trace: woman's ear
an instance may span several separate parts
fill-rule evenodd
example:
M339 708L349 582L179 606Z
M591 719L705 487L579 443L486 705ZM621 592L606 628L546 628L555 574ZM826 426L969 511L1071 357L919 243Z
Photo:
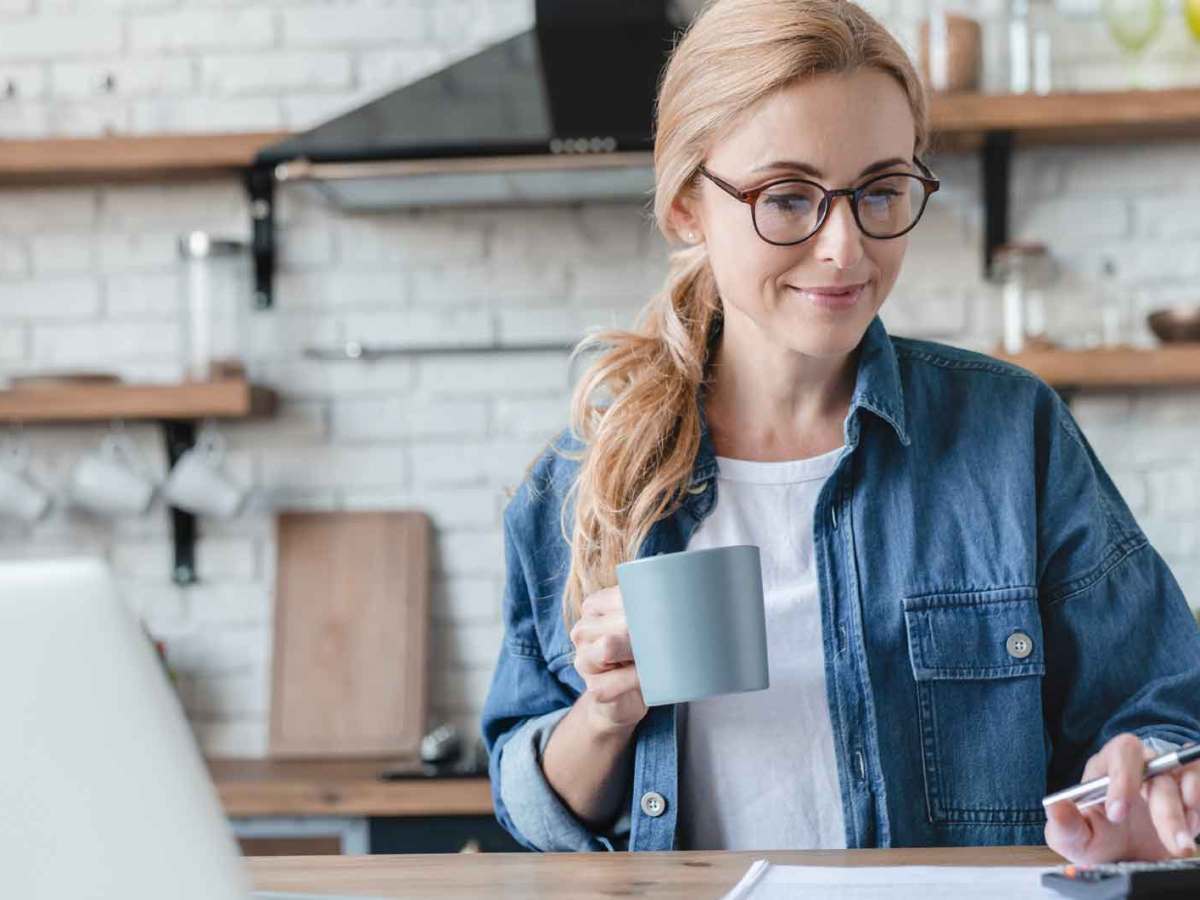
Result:
M672 202L668 215L668 223L677 237L686 243L692 245L702 243L704 239L704 233L701 219L697 212L698 198L687 192L683 192Z

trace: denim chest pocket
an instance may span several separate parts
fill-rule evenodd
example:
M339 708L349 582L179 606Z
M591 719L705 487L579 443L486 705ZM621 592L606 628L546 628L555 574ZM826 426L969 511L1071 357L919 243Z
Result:
M511 654L534 660L544 660L547 671L559 681L570 687L578 693L582 693L586 687L574 667L575 650L568 640L565 645L556 641L549 650L543 650L539 645L509 639L507 648Z
M564 635L560 638L556 637L551 642L545 653L547 669L559 682L565 685L576 694L581 694L586 690L586 686L574 665L575 661L575 648Z
M568 643L564 646L556 644L546 653L547 668L553 674L561 678L560 673L565 669L572 667L574 662L574 647Z
M569 677L573 670L575 651L557 603L551 603L537 611L538 620L536 624L537 644L534 650L545 662L547 670L559 680L564 681L564 676Z
M916 686L928 815L933 823L1032 825L1044 822L1042 803L1046 769L1042 691L1045 662L1043 635L1036 588L1020 587L981 591L926 594L903 599L909 654Z

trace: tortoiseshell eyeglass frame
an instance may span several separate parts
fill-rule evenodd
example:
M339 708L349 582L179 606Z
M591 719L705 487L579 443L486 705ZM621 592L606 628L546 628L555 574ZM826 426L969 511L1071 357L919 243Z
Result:
M852 212L859 229L868 237L878 240L888 240L900 237L912 230L922 218L930 196L940 188L940 181L922 160L914 155L913 160L923 174L889 172L875 176L856 188L828 189L816 182L809 179L791 177L776 179L756 188L742 190L715 175L701 163L698 168L699 172L735 199L750 206L752 221L755 231L763 241L776 246L792 246L808 240L817 234L826 221L833 202L841 195L850 198ZM820 213L817 224L809 234L797 240L784 242L772 240L763 235L757 223L756 208L758 197L768 190L784 183L802 183L811 185L823 192L824 196L819 207ZM874 182L901 174L919 180L924 188L924 194L919 212L909 226L896 234L882 237L872 234L864 227L859 215L858 204L861 196Z

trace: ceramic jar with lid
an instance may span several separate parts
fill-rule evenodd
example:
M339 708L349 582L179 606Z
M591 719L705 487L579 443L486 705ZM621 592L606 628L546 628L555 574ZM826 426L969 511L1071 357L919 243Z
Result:
M982 62L982 30L980 22L968 14L966 7L957 0L932 0L927 17L919 26L918 64L921 74L929 90L936 93L972 92L980 89Z

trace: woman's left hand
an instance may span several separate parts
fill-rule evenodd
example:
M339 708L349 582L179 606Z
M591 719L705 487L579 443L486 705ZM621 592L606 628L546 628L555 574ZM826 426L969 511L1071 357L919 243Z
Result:
M1046 842L1051 848L1074 863L1090 864L1128 860L1152 861L1193 855L1196 851L1195 837L1200 831L1200 761L1142 781L1141 776L1145 761L1156 755L1134 735L1126 733L1113 738L1085 765L1081 782L1107 775L1111 779L1105 804L1080 811L1073 802L1063 801L1047 807Z

